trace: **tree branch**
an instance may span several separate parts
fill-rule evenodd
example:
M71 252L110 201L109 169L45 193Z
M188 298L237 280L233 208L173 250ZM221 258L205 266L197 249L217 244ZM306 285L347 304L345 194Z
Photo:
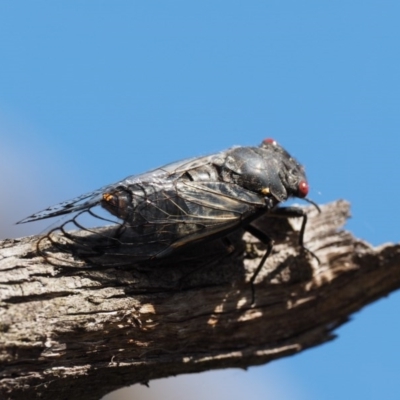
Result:
M257 225L268 228L267 234L278 242L256 281L255 304L251 305L251 289L249 281L266 247L240 231L228 237L230 245L221 240L194 246L170 258L128 267L107 268L76 262L72 255L64 252L52 253L52 264L36 254L37 237L2 241L0 248L0 399L24 399L38 396L42 399L97 399L117 388L177 374L232 367L246 368L296 353L334 338L333 330L348 320L349 316L360 308L400 287L400 245L387 245L374 248L341 229L349 215L349 204L343 200L322 207L322 213L318 214L315 209L308 208L309 221L306 228L305 245L319 257L320 262L297 246L299 224L293 220L294 229L287 222L268 218L257 221Z

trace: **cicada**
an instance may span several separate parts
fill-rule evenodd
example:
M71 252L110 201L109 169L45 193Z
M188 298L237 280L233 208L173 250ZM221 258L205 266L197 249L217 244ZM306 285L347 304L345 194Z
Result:
M58 232L70 246L79 246L81 254L89 255L95 253L99 256L104 255L115 257L122 255L134 262L165 257L193 244L225 237L241 227L265 240L269 240L251 225L252 221L265 214L303 218L299 239L300 245L304 247L303 239L307 216L300 208L292 207L280 208L280 204L290 198L297 197L315 204L307 198L309 187L303 166L273 139L266 139L258 146L251 147L237 146L215 154L178 161L142 174L134 175L86 194L47 208L24 219L19 224L74 213L72 217L50 232L46 237ZM88 217L104 222L104 227L100 229L85 225ZM68 223L79 229L73 232L67 229ZM61 243L60 239L53 239L53 243ZM262 268L261 263L255 274Z

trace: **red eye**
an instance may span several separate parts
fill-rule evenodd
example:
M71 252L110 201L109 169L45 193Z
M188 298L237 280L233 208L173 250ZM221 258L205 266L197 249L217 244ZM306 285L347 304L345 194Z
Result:
M263 143L267 144L271 144L276 145L277 143L274 139L270 138L266 138L268 139L264 139L263 142Z
M309 191L309 187L307 182L303 180L301 181L300 182L298 188L298 197L302 197L302 198L306 197Z

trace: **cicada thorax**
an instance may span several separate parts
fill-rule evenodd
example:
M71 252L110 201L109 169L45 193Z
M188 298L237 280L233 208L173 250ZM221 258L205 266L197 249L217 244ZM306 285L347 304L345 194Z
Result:
M239 147L233 149L228 153L225 161L221 167L228 171L231 177L230 179L241 187L263 196L270 204L270 208L277 205L278 203L286 200L289 194L285 186L285 182L281 179L282 163L280 159L271 157L272 150L258 147Z

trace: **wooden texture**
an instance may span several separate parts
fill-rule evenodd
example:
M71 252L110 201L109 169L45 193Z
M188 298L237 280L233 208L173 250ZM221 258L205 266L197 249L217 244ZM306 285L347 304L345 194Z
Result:
M248 234L236 233L229 240L197 245L167 259L128 267L104 268L75 261L69 253L53 254L52 264L36 254L37 236L0 242L0 399L98 399L111 391L124 386L178 374L220 368L241 367L265 363L326 342L334 338L334 329L348 320L350 315L364 306L400 287L400 245L389 245L374 248L341 229L349 215L349 203L338 201L321 207L322 213L318 214L314 208L307 208L309 218L304 243L319 259L321 263L297 245L299 223L266 219L257 221L277 243L256 281L255 304L251 305L251 288L248 282L266 248Z

